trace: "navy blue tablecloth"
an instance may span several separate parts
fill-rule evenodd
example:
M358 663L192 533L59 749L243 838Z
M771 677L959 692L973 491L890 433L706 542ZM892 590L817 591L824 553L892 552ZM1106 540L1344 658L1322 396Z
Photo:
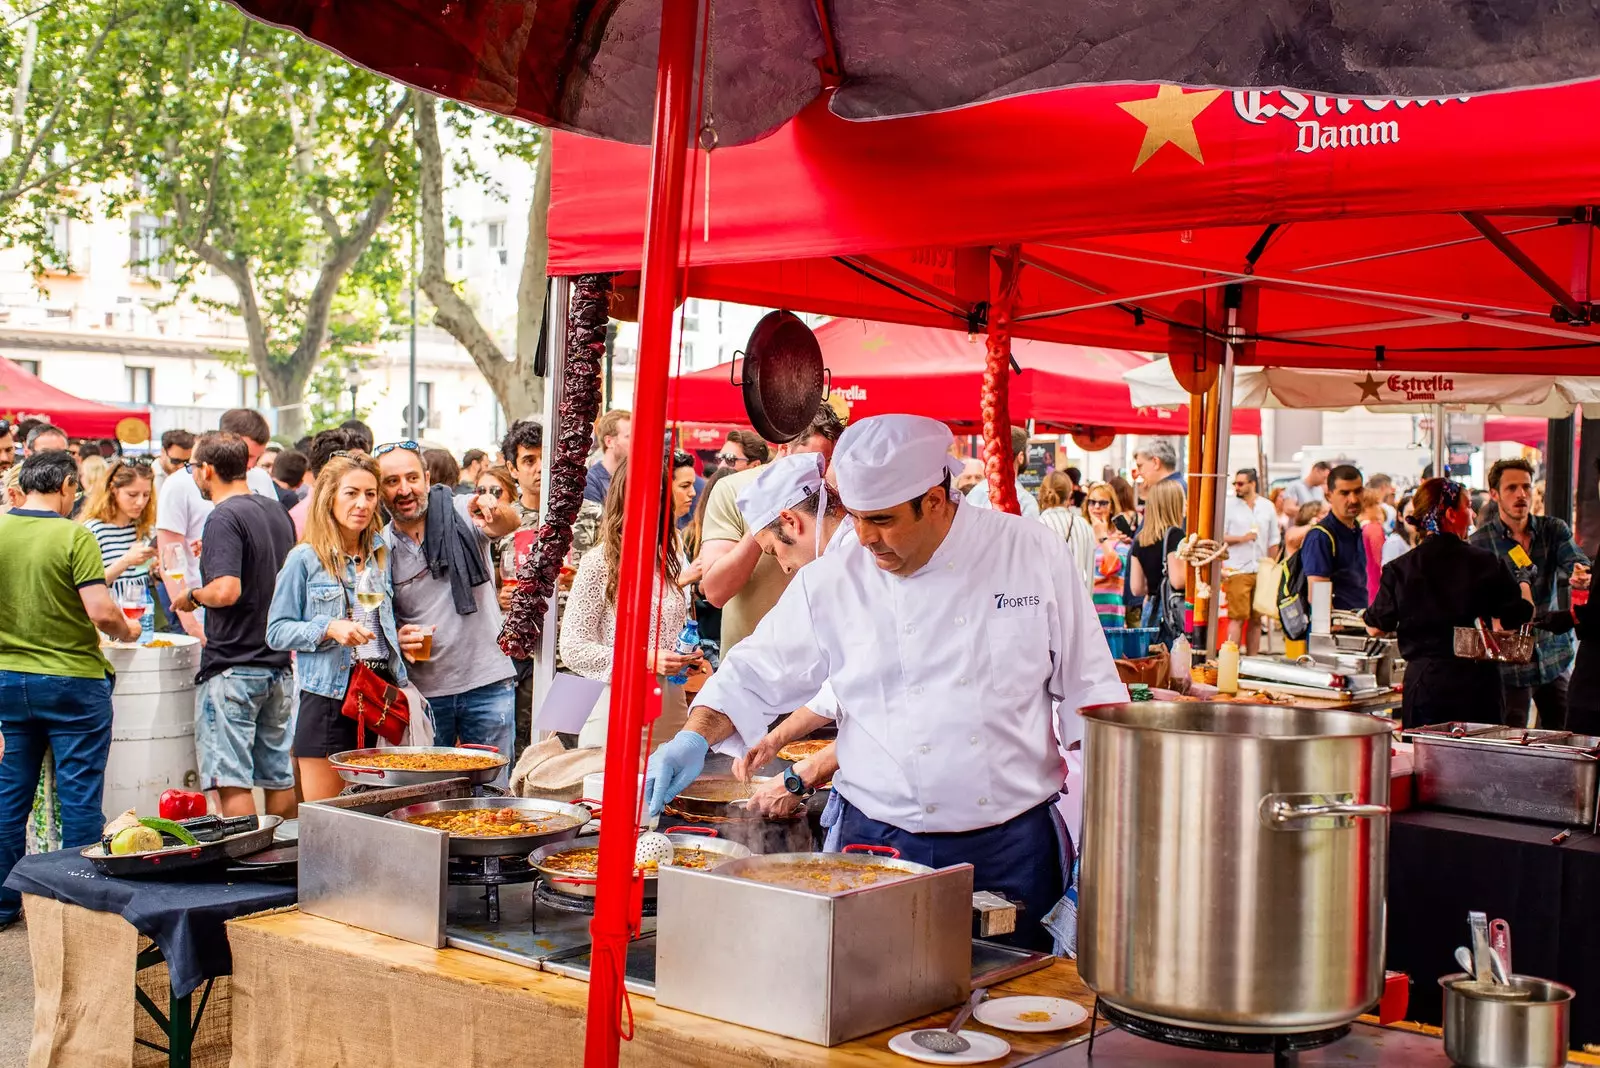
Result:
M231 973L231 953L224 927L226 920L297 903L296 885L250 881L231 881L225 876L192 876L193 881L119 879L102 875L74 849L22 857L4 884L17 892L48 897L95 911L119 914L159 947L167 963L172 994L185 997L207 979Z

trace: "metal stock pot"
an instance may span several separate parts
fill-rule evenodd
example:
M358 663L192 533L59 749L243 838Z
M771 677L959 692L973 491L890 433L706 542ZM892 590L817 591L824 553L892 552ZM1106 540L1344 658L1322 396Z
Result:
M1378 1001L1382 989L1391 720L1373 716L1272 706L1173 702L1102 705L1086 709L1084 800L1077 945L1079 970L1090 988L1117 1007L1152 1020L1211 1029L1270 1033L1316 1030L1346 1024Z

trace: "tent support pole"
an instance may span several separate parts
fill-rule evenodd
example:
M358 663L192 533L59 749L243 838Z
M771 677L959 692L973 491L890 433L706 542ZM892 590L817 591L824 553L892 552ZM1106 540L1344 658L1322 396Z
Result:
M1433 421L1432 442L1434 477L1449 478L1447 453L1448 439L1446 424L1447 415L1443 405L1435 404L1432 411Z
M1190 484L1189 495L1199 499L1197 531L1201 540L1213 540L1218 537L1219 517L1216 507L1217 501L1214 489L1219 481L1217 472L1221 429L1219 421L1221 376L1220 372L1207 393L1201 441L1201 466L1197 481ZM1195 638L1201 643L1208 644L1218 616L1218 590L1213 586L1206 597L1200 597L1200 582L1210 583L1211 575L1209 569L1204 573L1195 568L1189 569L1196 582L1187 591L1187 597L1194 605Z
M681 249L687 152L693 120L698 0L663 0L659 39L650 193L643 258L639 348L622 551L618 579L614 666L603 794L604 811L599 858L584 1061L586 1068L615 1068L620 1056L627 943L638 927L634 866L642 731L646 722L646 658L661 512L667 384L672 348L672 321L682 287Z
M1230 480L1225 475L1230 469L1230 444L1235 374L1239 328L1239 309L1234 301L1228 300L1226 311L1226 336L1222 363L1217 380L1215 398L1215 419L1207 421L1214 427L1216 467L1213 498L1214 535L1219 541L1224 536ZM1207 656L1213 655L1227 635L1221 632L1223 559L1219 558L1210 565L1208 579L1211 588L1213 608L1205 645ZM1249 626L1248 612L1241 636Z

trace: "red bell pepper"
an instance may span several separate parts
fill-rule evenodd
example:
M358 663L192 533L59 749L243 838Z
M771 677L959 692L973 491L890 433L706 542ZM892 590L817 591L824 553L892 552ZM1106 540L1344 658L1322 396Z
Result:
M207 815L207 801L203 793L170 788L159 797L159 818L178 821Z

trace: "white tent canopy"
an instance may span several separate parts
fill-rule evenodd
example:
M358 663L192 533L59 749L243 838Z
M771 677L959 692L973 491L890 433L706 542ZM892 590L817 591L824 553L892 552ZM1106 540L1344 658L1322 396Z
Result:
M1429 412L1442 405L1446 411L1564 419L1578 404L1600 405L1600 378L1506 375L1327 370L1315 369L1241 367L1236 369L1233 407L1338 410L1362 407L1374 412ZM1189 403L1189 395L1174 377L1167 359L1162 358L1123 373L1135 407L1168 407Z

